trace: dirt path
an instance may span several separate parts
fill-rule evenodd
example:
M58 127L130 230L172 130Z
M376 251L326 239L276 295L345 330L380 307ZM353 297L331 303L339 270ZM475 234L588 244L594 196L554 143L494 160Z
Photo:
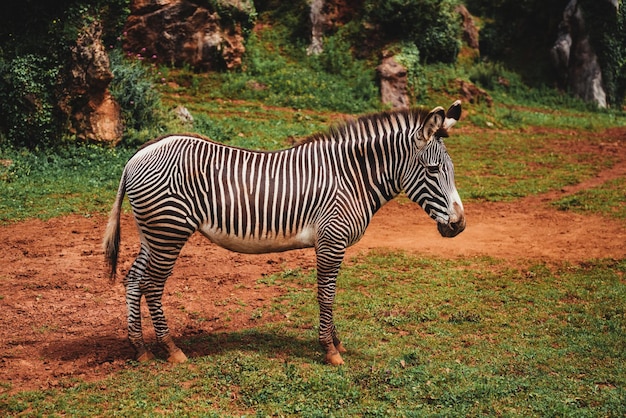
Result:
M0 272L0 393L72 385L72 378L96 380L125 367L132 353L126 341L126 326L123 287L120 283L109 285L104 269L100 243L105 223L105 216L86 217L71 216L45 221L33 220L0 228L0 247L3 258ZM454 258L460 257L491 256L513 264L522 260L579 262L593 258L626 258L626 226L598 216L584 216L555 210L547 204L558 197L597 185L626 173L626 153L622 147L616 147L616 165L581 185L510 203L466 204L467 230L454 239L441 239L434 224L416 204L392 201L375 216L362 241L349 250L348 257L375 248L392 248L425 255ZM260 277L290 268L309 268L314 266L314 254L312 249L258 256L234 254L217 247L196 234L186 246L166 289L164 304L175 337L237 330L258 325L251 312L268 304L281 289L255 285ZM123 233L120 276L126 273L138 248L134 223L126 214L123 218ZM206 355L201 349L192 347L187 351L191 356ZM264 316L262 321L272 321L271 316Z

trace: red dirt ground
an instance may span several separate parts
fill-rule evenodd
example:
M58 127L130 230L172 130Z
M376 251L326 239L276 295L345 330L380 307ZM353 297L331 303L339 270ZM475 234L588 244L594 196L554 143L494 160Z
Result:
M0 228L0 253L5 259L0 265L0 386L0 393L71 385L74 379L90 381L97 380L128 366L127 361L134 355L126 339L124 290L120 280L111 286L106 275L100 245L106 221L105 215L89 217L70 216L43 221L32 220ZM392 201L377 214L361 242L349 249L347 258L375 248L401 249L412 253L452 258L482 256L491 256L512 264L527 260L550 262L570 261L575 263L594 258L626 258L626 225L598 216L559 212L547 204L554 199L626 175L626 129L606 131L607 141L588 146L590 152L611 154L617 163L587 182L562 190L509 203L466 203L467 230L454 239L441 239L434 224L416 204ZM186 246L166 287L164 306L174 338L249 328L273 318L252 319L254 310L267 305L282 290L269 286L256 286L258 278L289 268L310 268L314 266L313 250L303 250L267 255L239 255L219 248L196 234ZM119 276L124 277L138 249L137 235L131 218L126 214L123 218L123 231ZM154 338L145 309L144 327L149 342ZM189 347L186 353L192 356L204 354Z

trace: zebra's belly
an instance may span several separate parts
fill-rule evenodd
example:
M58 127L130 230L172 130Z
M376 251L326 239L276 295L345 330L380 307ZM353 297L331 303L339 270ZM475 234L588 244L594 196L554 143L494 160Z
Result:
M287 251L288 250L315 247L315 234L313 228L308 227L298 232L289 235L249 236L244 237L226 233L219 229L207 225L200 228L201 233L214 243L229 250L242 253L257 254Z

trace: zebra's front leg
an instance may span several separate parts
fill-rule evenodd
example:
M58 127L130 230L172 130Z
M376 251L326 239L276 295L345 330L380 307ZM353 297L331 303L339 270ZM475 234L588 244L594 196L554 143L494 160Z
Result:
M345 248L325 250L318 248L317 253L317 271L318 293L318 302L320 310L319 340L322 347L326 350L325 361L332 365L340 365L344 364L341 354L347 352L338 337L335 325L333 319L333 308L336 291L336 281L340 266L345 253Z

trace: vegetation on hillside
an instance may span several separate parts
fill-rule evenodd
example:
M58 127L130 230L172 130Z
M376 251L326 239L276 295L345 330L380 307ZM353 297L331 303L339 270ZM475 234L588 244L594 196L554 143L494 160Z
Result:
M517 99L539 88L542 99L563 95L554 90L555 80L548 62L547 52L555 34L566 0L547 3L537 0L521 2L511 0L468 0L464 2L479 19L481 27L481 56L468 61L456 61L462 47L459 18L454 9L461 0L407 0L364 1L326 34L324 53L317 57L306 57L305 48L309 40L308 1L286 2L259 0L254 3L263 29L251 30L252 22L246 20L247 52L243 69L235 72L204 75L220 82L218 92L207 95L263 101L267 104L353 113L360 113L380 108L375 69L383 49L397 50L409 65L413 100L425 101L430 93L453 89L452 80L469 78L490 91L500 86L492 80L506 80L507 85L515 84L507 96ZM129 12L130 0L103 1L65 0L58 2L33 0L10 3L0 17L0 145L48 149L74 140L67 130L65 117L58 107L69 49L82 27L92 20L102 21L104 42L112 51L115 80L112 90L123 106L126 128L125 143L135 144L172 127L149 83L159 84L168 68L142 72L135 63L117 52L124 22ZM623 6L615 21L609 21L600 4L609 3L583 0L592 28L591 39L599 53L610 102L615 110L621 107L626 87L626 36Z

